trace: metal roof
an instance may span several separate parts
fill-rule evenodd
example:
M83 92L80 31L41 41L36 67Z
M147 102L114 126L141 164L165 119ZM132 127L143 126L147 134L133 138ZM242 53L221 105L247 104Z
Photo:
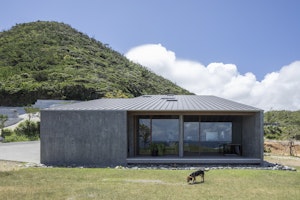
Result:
M112 110L135 111L233 111L254 112L261 111L261 109L246 105L222 98L214 96L200 95L145 95L140 97L125 99L100 99L65 105L51 108L45 110Z

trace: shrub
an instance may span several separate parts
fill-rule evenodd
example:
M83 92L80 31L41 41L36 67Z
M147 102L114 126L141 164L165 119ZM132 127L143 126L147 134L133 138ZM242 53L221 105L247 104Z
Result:
M280 139L282 135L282 131L280 127L276 126L265 126L264 129L264 134L267 139Z
M39 138L40 132L40 124L39 122L35 122L28 120L27 120L23 122L19 124L19 125L15 130L16 135L19 136L23 136L27 137L31 140L35 140Z
M10 142L18 142L25 141L29 141L29 139L24 135L17 135L16 133L12 133L12 135L5 137L4 141L5 143Z
M5 138L12 135L14 133L13 130L7 129L3 129L1 134L3 138L4 137Z
M268 148L264 147L264 153L271 153L271 148L269 146Z

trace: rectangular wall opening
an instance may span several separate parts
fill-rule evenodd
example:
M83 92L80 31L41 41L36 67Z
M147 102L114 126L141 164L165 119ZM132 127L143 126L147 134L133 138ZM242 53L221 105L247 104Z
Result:
M134 149L134 156L161 156L190 157L213 156L224 156L224 147L228 144L234 143L239 144L241 143L241 134L242 134L239 123L240 123L236 116L206 116L196 115L194 116L188 115L181 117L178 115L147 115L143 116L141 115L135 117L136 121Z

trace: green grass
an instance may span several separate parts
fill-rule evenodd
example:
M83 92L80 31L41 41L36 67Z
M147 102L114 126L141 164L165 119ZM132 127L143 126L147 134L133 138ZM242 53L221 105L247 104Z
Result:
M300 172L256 170L212 170L206 173L205 179L205 183L187 184L185 178L192 171L182 170L129 170L104 168L98 169L60 168L29 168L16 171L0 172L0 199L127 199L188 199L274 199L297 199L300 195Z

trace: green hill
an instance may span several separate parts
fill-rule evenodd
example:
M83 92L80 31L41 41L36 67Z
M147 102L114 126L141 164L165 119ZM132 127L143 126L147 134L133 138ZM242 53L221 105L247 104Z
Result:
M20 106L32 104L38 99L61 99L88 100L105 97L133 97L145 94L190 94L187 90L183 89L166 79L153 73L146 68L130 61L125 57L107 46L63 23L38 21L38 22L19 24L6 31L0 32L0 105L15 106Z

